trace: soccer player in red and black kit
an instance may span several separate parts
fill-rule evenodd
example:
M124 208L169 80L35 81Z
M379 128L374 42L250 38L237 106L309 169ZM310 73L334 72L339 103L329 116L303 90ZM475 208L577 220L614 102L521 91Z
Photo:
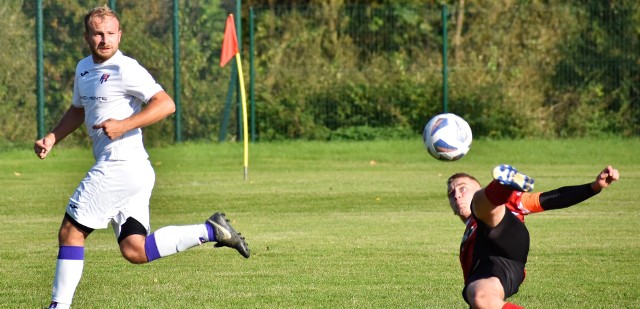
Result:
M483 189L477 179L467 173L456 173L448 179L448 195L449 203L453 211L466 225L460 249L460 258L465 284L462 294L465 301L473 308L522 308L514 304L506 302L507 298L517 293L520 284L524 281L526 264L530 241L528 230L524 224L524 215L548 210L565 208L579 203L597 194L619 178L618 170L608 165L601 171L593 182L582 185L568 186L545 192L531 193L534 183L533 179L519 172L509 165L500 165L493 169L493 181Z

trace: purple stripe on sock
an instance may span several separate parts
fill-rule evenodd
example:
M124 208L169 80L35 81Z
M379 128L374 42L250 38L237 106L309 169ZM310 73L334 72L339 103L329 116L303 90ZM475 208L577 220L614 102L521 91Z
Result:
M71 260L83 260L84 258L84 247L82 246L60 246L59 248L58 259Z
M205 225L207 229L208 233L208 237L209 241L216 241L214 230L211 224L205 223Z
M145 242L145 251L148 261L149 262L150 262L161 257L156 243L155 236L156 235L152 234L148 236L147 235Z

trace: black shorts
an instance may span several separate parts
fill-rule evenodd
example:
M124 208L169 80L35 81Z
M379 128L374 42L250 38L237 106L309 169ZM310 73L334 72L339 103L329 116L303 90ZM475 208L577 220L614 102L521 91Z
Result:
M468 280L469 283L482 279L493 277L497 277L500 281L504 289L505 299L517 293L520 286L524 280L525 276L525 266L529 249L530 240L528 231L524 223L509 211L507 211L501 222L495 227L491 229L485 226L482 222L478 222L478 227L475 246L474 247L474 257L475 265L470 274ZM468 284L463 288L463 296L467 302L466 295Z
M505 299L517 293L520 285L521 285L525 278L525 266L523 263L496 256L492 256L479 260L477 265L469 278L470 283L480 279L496 277L500 280L504 290ZM462 294L466 302L469 303L469 302L466 296L466 292L468 285L465 285Z

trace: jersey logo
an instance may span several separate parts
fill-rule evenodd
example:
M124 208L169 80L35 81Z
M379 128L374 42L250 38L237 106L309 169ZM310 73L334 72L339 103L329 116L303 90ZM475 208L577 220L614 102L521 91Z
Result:
M102 75L100 79L100 83L103 84L101 83L107 82L108 78L109 78L110 74L106 74L106 73Z
M84 77L85 75L89 73L88 71L84 71L84 72L80 74L80 75Z

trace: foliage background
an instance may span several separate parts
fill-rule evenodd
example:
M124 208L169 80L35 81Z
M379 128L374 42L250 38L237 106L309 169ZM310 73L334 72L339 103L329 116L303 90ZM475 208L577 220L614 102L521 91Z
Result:
M263 1L243 1L242 53L247 85L249 76L249 7L254 8L256 15L255 40L255 90L257 138L262 141L285 139L368 139L417 135L430 116L442 111L442 32L441 3L437 1L358 1L354 0L308 1ZM640 29L640 7L636 1L624 0L595 1L525 0L476 1L450 0L448 17L449 111L459 114L469 121L475 136L492 138L640 136L638 33ZM215 140L219 134L230 75L229 66L221 68L217 65L226 15L235 11L235 2L222 0L180 1L181 100L183 137L188 140ZM0 6L0 21L6 34L5 55L1 59L0 84L0 141L29 141L36 138L35 55L35 1L8 0ZM45 48L45 129L53 127L70 103L75 63L89 53L82 38L82 17L86 10L104 2L89 0L44 0ZM172 0L141 1L119 0L117 6L124 32L121 49L144 65L169 92L173 94L172 37ZM154 145L173 142L173 121L165 121L145 129L148 141ZM72 143L87 143L86 133L81 130L69 138ZM229 140L235 139L235 129L230 129ZM230 127L238 127L233 118Z

